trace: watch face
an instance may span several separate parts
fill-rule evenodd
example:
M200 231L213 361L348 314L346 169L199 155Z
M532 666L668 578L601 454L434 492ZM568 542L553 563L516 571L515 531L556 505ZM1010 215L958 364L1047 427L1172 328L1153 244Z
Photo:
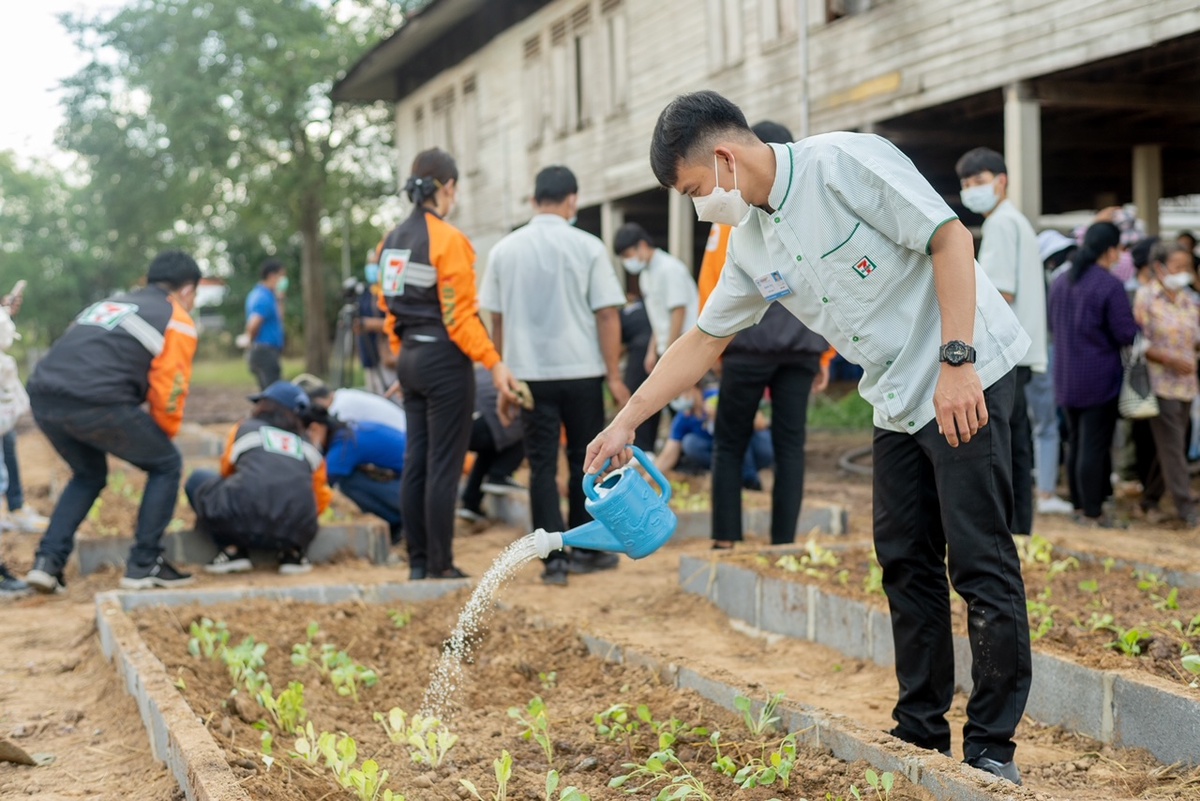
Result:
M964 362L968 354L967 346L963 343L959 341L952 341L945 346L945 355L946 361L952 364L958 364Z

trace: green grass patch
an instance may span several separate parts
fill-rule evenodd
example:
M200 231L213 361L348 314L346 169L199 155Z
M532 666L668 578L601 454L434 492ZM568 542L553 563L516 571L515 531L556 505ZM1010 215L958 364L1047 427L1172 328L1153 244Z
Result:
M808 412L808 427L813 429L832 430L849 430L860 431L871 430L873 423L873 408L854 390L839 398L834 398L827 394L816 395L812 397Z
M254 390L257 385L245 359L241 357L211 358L197 359L193 365L192 382L193 386L215 386L250 391ZM290 379L304 371L304 363L302 358L285 358L282 365L284 378Z

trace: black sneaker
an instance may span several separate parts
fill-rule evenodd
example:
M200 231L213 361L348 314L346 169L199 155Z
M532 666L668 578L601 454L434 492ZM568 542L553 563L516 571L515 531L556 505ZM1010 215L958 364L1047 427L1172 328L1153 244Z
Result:
M409 578L410 581L421 580L425 580L427 577L427 569L425 565L410 565Z
M510 476L497 479L488 479L481 484L481 488L483 492L491 494L507 494L524 492L526 488L517 482Z
M12 574L5 565L0 564L0 598L16 598L28 595L32 592L31 586L27 583L19 579Z
M541 579L544 584L551 586L567 586L569 568L567 558L558 558L546 563L544 569Z
M612 553L597 551L589 551L573 550L566 566L570 573L585 574L614 569L619 565L619 555Z
M226 574L247 572L252 570L252 564L246 552L234 545L218 552L211 562L204 566L205 572L213 574Z
M62 568L46 556L36 556L33 569L25 577L25 582L39 593L47 594L64 592L66 587Z
M137 589L170 588L188 585L194 581L192 575L178 570L160 555L153 563L146 565L129 564L119 586L123 589Z
M311 572L313 568L312 565L303 553L295 549L280 552L278 570L279 574L284 575L299 575Z
M964 760L964 763L977 769L1009 781L1018 786L1022 784L1020 774L1018 769L1013 761L1001 762L982 755Z
M468 575L455 566L451 567L439 572L427 573L427 579L459 579L468 578Z

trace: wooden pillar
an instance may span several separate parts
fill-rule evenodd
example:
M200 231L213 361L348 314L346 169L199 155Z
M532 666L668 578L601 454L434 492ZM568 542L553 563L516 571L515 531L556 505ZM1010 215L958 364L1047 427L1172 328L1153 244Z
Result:
M1132 174L1133 178L1133 201L1137 208L1139 218L1144 222L1147 235L1157 236L1160 231L1159 202L1162 197L1162 145L1136 145L1133 150Z
M694 271L693 241L695 222L695 209L691 200L673 189L669 192L668 215L668 251Z
M1041 181L1041 158L1040 107L1028 84L1019 82L1004 88L1004 116L1005 150L1004 155L1008 172L1008 199L1036 226L1042 212Z
M601 239L611 254L614 245L616 232L624 222L624 212L622 207L612 201L603 201L600 208Z

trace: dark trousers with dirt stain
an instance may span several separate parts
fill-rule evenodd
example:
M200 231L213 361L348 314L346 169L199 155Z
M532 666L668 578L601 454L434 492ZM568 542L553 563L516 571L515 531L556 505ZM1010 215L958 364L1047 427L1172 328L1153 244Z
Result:
M453 567L452 542L454 527L456 497L470 435L475 395L473 363L454 343L446 341L425 342L406 336L397 366L398 379L404 390L408 425L406 450L401 485L401 510L410 565L425 568L432 575Z
M1009 528L1013 505L1010 419L1016 382L1012 372L984 391L990 420L969 442L952 449L933 420L913 435L876 429L874 439L874 537L891 612L900 695L893 713L896 736L919 746L940 751L950 749L950 731L945 715L952 702L955 680L947 564L954 589L966 601L973 683L964 730L964 758L984 756L1004 762L1012 759L1015 748L1012 738L1027 701L1031 678L1031 657L1024 588L1016 549Z

